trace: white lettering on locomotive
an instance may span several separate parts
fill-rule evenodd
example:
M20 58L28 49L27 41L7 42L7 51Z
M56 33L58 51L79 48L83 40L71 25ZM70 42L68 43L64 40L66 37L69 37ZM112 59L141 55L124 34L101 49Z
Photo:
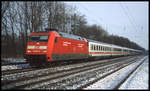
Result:
M83 47L84 44L78 44L78 47Z
M63 42L63 46L67 46L72 43L70 42L65 42L67 41Z

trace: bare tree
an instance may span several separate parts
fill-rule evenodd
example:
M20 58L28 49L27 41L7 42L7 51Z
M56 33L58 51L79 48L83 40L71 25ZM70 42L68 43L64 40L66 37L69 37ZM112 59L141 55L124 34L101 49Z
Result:
M17 30L16 32L15 30L16 18L17 14L16 10L14 6L15 6L15 3L11 3L10 5L11 5L9 10L8 13L9 27L11 31L11 37L12 35L11 41L11 45L9 45L13 47L12 49L11 47L11 52L12 56L15 56L16 54L16 50L15 39Z

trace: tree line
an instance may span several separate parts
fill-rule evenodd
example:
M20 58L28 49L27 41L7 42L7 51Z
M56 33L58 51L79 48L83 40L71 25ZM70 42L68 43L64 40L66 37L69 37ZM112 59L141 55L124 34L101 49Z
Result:
M132 42L126 38L117 36L110 35L99 25L88 25L85 16L78 12L76 7L70 6L66 4L63 2L54 2L46 1L34 2L30 1L26 2L20 2L2 1L1 12L1 40L1 57L23 57L26 48L27 42L27 40L30 34L30 32L45 31L44 29L48 27L58 29L56 30L60 31L81 36L82 36L86 38L95 40L103 42L110 43L135 49L144 50L144 48L140 47L140 46L133 42Z

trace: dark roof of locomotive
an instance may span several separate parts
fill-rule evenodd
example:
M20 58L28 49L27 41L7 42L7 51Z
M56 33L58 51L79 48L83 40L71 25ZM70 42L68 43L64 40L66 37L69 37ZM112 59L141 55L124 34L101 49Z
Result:
M75 35L62 32L57 32L59 33L61 37L72 39L77 40L84 41L84 39L80 36Z

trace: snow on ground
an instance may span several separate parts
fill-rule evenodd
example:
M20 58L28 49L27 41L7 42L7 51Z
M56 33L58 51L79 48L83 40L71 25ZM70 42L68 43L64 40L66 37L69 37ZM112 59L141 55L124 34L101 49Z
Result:
M20 59L8 58L2 58L1 61L3 63L17 63L26 62L26 59Z
M132 64L114 73L106 77L91 85L83 89L112 89L123 79L138 65L141 61L139 61L137 62Z
M149 85L148 83L149 81L149 68L148 70L149 66L149 58L147 58L143 64L131 75L119 89L148 89Z
M9 65L1 66L1 71L7 70L18 69L29 68L31 66L28 64L20 64L18 65ZM2 58L1 61L2 65L4 63L19 63L26 62L26 59L20 59L6 58Z
M30 68L30 65L28 64L20 64L18 65L13 65L1 66L1 71L7 70L18 69Z

